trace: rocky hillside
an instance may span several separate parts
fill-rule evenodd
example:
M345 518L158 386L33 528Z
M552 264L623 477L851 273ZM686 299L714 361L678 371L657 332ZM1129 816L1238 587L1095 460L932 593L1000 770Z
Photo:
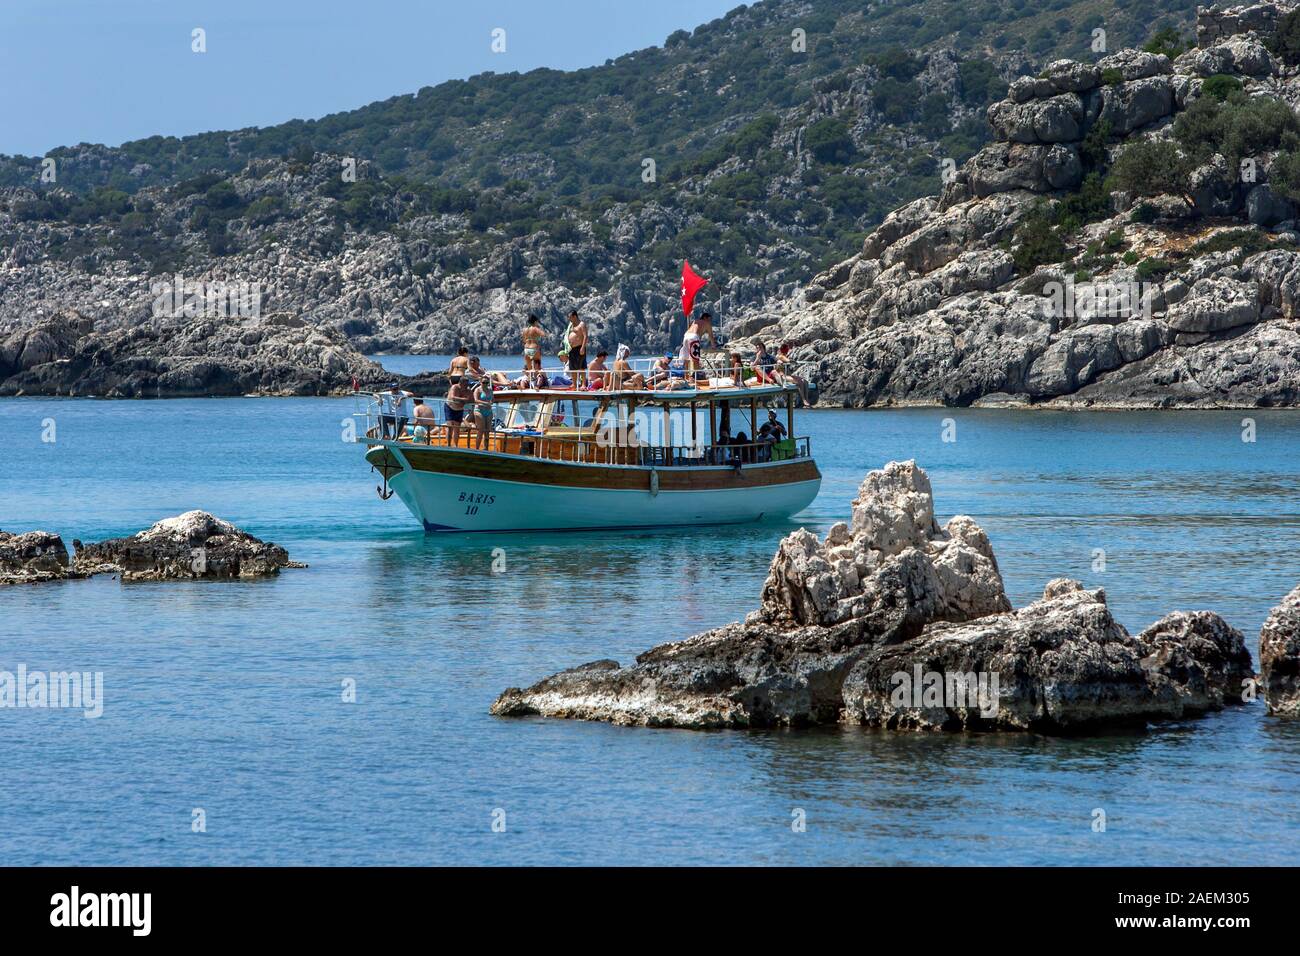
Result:
M568 73L485 74L318 120L175 139L161 136L112 148L85 144L51 151L55 182L44 182L42 157L0 157L0 332L74 309L101 328L136 326L151 316L152 286L180 271L190 281L256 283L266 311L292 314L345 336L362 351L446 352L462 342L485 352L515 348L520 317L535 311L554 332L572 304L591 316L600 341L660 348L681 335L673 306L676 270L687 256L714 277L707 301L725 325L789 298L818 271L852 253L890 208L940 189L942 169L972 157L991 137L983 115L1015 76L1065 54L1085 55L1101 31L1110 48L1143 42L1164 27L1156 47L1177 49L1191 10L1175 0L922 0L888 3L857 0L766 0L602 66Z
M1127 50L1092 61L1061 60L1010 85L1008 97L987 111L994 139L959 168L937 196L917 199L890 214L857 254L825 271L784 307L743 320L733 333L797 340L801 357L818 365L823 397L850 405L933 403L959 405L1012 402L1113 406L1260 406L1300 404L1300 120L1300 13L1294 0L1278 0L1242 7L1199 10L1196 47L1175 55Z

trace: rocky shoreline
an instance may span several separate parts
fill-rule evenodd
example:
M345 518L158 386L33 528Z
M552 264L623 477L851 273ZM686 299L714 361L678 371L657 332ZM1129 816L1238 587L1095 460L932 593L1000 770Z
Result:
M1259 133L1241 174L1207 142L1216 135L1204 106L1230 94L1277 104L1294 119L1300 100L1300 67L1272 51L1279 18L1297 8L1291 0L1197 9L1198 45L1175 56L1125 49L1090 63L1062 59L1011 84L1008 97L987 110L994 140L954 171L940 193L895 209L865 241L860 253L821 273L792 300L730 326L735 337L795 340L798 359L815 367L823 401L852 407L908 405L1133 408L1251 408L1300 406L1300 213L1282 169L1284 149ZM1185 182L1170 191L1125 192L1107 178L1128 150L1156 145L1189 166ZM1033 243L1061 248L1039 255ZM1176 125L1193 111L1197 121ZM1281 125L1272 134L1285 146Z
M285 548L262 540L211 514L196 510L159 521L134 535L85 545L75 539L72 559L60 535L38 530L17 535L0 531L0 585L86 578L98 574L117 574L122 582L209 579L248 579L277 575L281 568L303 568L307 565L291 560Z
M68 396L115 398L169 398L243 396L314 396L350 394L354 387L367 391L396 381L404 384L421 381L389 372L357 351L341 334L312 327L299 318L279 314L258 320L154 321L133 325L99 324L77 311L68 311L0 338L0 396Z
M557 673L525 689L509 688L490 707L497 716L543 715L632 725L702 729L849 724L891 730L1025 731L1049 734L1085 733L1109 726L1182 718L1245 704L1261 685L1271 714L1300 716L1297 670L1300 653L1300 587L1272 617L1261 642L1264 670L1258 682L1242 633L1211 611L1172 612L1133 637L1112 617L1103 592L1064 578L1048 582L1040 601L1012 610L989 539L971 518L958 515L939 528L927 475L912 462L894 462L867 475L853 504L851 522L835 524L823 541L803 528L784 539L774 557L757 609L743 621L648 650L627 667L606 659Z

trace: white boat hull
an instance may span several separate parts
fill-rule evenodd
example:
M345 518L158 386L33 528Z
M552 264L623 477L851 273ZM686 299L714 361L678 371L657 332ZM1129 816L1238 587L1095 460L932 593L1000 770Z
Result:
M647 482L645 488L570 487L412 469L402 456L405 467L389 477L389 486L428 532L446 532L605 529L743 523L770 518L788 518L807 507L818 493L821 477L793 482L740 484L736 487L695 490L652 490L649 470L637 469ZM752 476L766 466L753 464L743 469ZM677 469L659 469L664 476ZM732 469L719 469L730 476Z

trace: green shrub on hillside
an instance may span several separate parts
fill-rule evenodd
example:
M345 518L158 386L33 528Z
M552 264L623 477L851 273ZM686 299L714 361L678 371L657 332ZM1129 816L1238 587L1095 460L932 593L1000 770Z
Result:
M1162 278L1173 270L1172 264L1162 259L1156 258L1147 258L1138 263L1136 270L1136 278L1141 282L1156 280Z
M1279 18L1274 34L1269 38L1267 45L1270 51L1281 58L1288 65L1300 65L1300 9L1289 11Z
M1300 203L1300 152L1292 150L1284 150L1275 157L1269 172L1269 183L1274 192L1291 201Z
M1013 258L1017 269L1022 275L1030 273L1039 266L1059 262L1065 257L1066 249L1064 242L1053 223L1051 210L1046 202L1039 200L1016 228L1013 244Z
M1300 125L1295 114L1287 104L1270 96L1251 97L1240 91L1231 92L1222 100L1209 96L1200 97L1176 118L1174 125L1175 137L1192 159L1199 163L1208 160L1214 153L1221 153L1227 160L1230 168L1237 168L1242 158L1259 156L1282 146L1287 138L1300 136Z
M1157 54L1163 54L1172 59L1194 46L1193 42L1189 40L1185 41L1177 29L1170 27L1162 27L1141 47L1144 51Z
M855 152L855 147L849 132L847 123L841 119L828 117L812 123L805 132L804 145L820 163L846 163L851 160Z
M1226 100L1228 96L1243 89L1241 81L1231 75L1223 74L1215 74L1203 80L1202 93L1220 101Z
M1136 197L1151 197L1163 194L1182 195L1187 192L1192 165L1173 142L1157 140L1145 140L1132 143L1125 147L1112 166L1106 181L1109 191L1125 191Z

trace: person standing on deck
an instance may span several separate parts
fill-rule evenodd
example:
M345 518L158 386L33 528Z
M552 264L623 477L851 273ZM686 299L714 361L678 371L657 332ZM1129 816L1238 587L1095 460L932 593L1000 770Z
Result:
M687 326L680 353L687 380L693 382L700 365L703 338L707 336L711 346L716 349L718 347L712 324L712 318L710 312L703 312Z
M473 394L475 425L476 430L475 447L482 450L487 450L487 440L492 427L494 395L492 382L489 376L483 376L478 382Z
M458 350L457 354L451 361L449 371L450 378L455 381L468 372L470 363L468 355L469 349L465 346L461 346Z
M458 444L466 405L472 398L471 390L462 377L453 381L447 396L446 407L446 415L448 427L448 444L454 447Z
M378 405L382 438L399 439L407 421L403 406L406 399L412 397L412 393L402 390L395 382L389 389L376 394L376 400Z
M539 318L534 314L530 314L521 335L523 346L524 368L525 373L541 369L541 343L546 337L546 333L541 327Z
M574 387L580 389L585 386L587 362L586 355L588 332L585 322L581 320L576 309L570 311L568 318L570 324L567 333L568 357L568 369L573 373Z

